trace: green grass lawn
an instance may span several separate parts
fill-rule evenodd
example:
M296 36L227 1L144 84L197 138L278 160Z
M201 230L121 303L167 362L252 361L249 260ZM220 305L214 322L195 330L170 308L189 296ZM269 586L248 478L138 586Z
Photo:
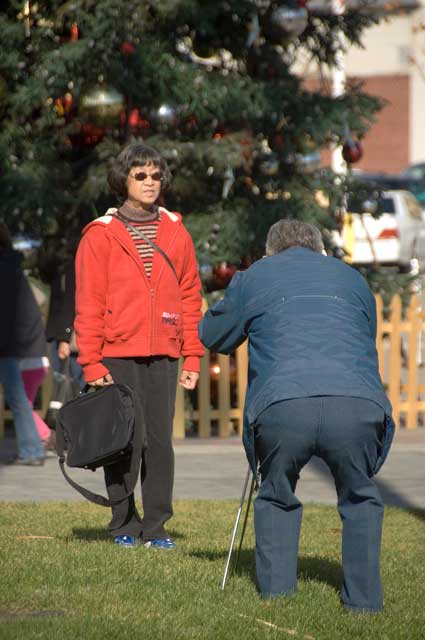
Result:
M324 639L425 639L425 511L386 510L382 562L385 603L384 614L360 615L346 612L339 603L339 588L342 578L340 562L341 525L336 510L331 507L309 505L305 506L299 561L299 591L295 596L264 601L257 594L255 583L252 520L248 526L238 571L230 577L224 593L220 586L237 503L232 501L177 501L169 530L179 546L176 551L167 552L144 548L128 549L114 547L104 529L109 515L106 510L87 503L0 503L0 640L41 638L50 640L133 639L260 640L264 638Z

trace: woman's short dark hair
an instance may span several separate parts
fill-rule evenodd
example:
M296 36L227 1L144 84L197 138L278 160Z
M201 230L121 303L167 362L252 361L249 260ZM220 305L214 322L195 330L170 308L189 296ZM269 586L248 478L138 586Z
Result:
M288 220L282 219L271 226L268 232L266 243L266 256L274 255L292 247L303 247L319 253L324 249L322 237L319 229L315 226L311 224L295 220Z
M166 188L171 180L171 173L165 161L159 153L153 148L140 143L134 143L127 146L122 150L114 161L108 173L107 179L112 192L119 200L123 201L128 197L127 186L127 178L132 167L139 166L153 166L158 168L161 173L161 185L162 189Z

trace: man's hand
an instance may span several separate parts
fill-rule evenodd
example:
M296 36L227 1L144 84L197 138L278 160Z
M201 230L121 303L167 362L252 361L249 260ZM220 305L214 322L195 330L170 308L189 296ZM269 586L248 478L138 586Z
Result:
M199 378L199 372L192 372L183 370L181 374L180 380L179 382L181 386L188 390L192 390L195 389L197 382Z
M110 373L108 373L103 377L96 380L90 381L87 384L91 386L106 386L114 383L113 379Z
M71 352L69 343L64 341L60 341L58 344L58 355L59 359L64 360L69 357Z

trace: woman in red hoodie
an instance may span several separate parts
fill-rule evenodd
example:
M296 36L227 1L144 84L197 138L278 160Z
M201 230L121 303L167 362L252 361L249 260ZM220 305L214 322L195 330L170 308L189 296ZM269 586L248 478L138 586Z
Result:
M172 493L174 474L174 455L172 445L172 428L179 357L184 356L180 384L187 389L195 389L199 375L199 360L204 351L198 337L197 326L201 316L201 287L192 239L182 223L182 217L156 204L162 189L169 183L170 173L165 162L156 150L142 144L133 144L126 147L118 156L108 175L108 182L120 205L86 226L76 255L76 309L75 328L79 354L78 360L83 368L86 383L96 386L117 382L131 387L136 397L136 428L143 431L145 445L141 468L143 519L138 515L133 495L123 499L129 472L129 460L104 468L107 491L111 500L122 500L113 509L109 529L116 543L125 546L134 546L141 540L145 545L172 550L175 546L163 526L172 515ZM139 236L140 231L159 248L161 252Z

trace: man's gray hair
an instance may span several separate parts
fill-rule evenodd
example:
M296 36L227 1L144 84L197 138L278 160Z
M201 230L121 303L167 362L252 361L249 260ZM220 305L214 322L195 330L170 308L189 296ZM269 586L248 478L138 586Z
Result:
M266 256L272 256L292 247L303 247L319 253L323 252L324 246L320 230L315 226L311 224L295 220L282 219L271 226L268 232L266 242Z

